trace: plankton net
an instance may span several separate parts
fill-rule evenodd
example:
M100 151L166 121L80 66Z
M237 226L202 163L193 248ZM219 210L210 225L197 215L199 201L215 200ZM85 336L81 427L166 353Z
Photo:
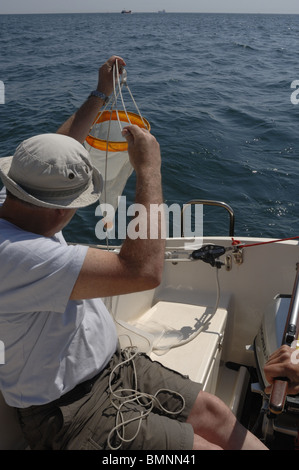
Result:
M113 208L113 211L105 210L105 226L106 230L112 229L114 225L114 216L119 204L119 198L122 194L128 179L132 173L133 169L129 159L127 141L122 135L122 131L125 126L132 124L150 130L150 124L141 114L135 100L127 83L127 74L124 68L120 79L117 60L113 70L113 86L114 92L107 104L98 114L84 143L85 148L88 150L92 163L102 174L104 181L104 186L101 198L101 207ZM124 101L122 90L124 86L127 89L135 107L137 113L127 111ZM117 108L119 98L121 102L121 109Z

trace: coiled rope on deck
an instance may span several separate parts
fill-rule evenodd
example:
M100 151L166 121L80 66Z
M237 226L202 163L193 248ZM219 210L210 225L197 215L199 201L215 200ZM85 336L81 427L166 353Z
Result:
M143 392L138 391L138 385L136 368L134 360L138 352L136 347L131 346L126 348L122 351L126 358L115 367L111 372L109 379L109 390L111 397L111 403L116 410L116 425L113 427L108 436L108 447L112 450L119 450L123 442L127 443L133 441L137 436L140 430L142 422L153 410L154 406L169 415L177 415L181 413L185 406L185 399L180 393L167 389L160 389L153 395ZM115 392L112 390L112 381L116 370L129 362L132 362L135 388L131 389L121 389ZM163 392L168 392L178 397L182 403L182 407L177 411L169 411L159 402L158 395ZM134 403L137 405L136 410L139 414L127 420L124 419L124 413L123 409L128 405ZM135 433L132 437L128 438L125 437L125 426L137 420L137 428ZM118 446L113 446L111 441L113 436L115 433L121 442ZM141 399L146 399L148 403L142 403ZM140 407L144 408L144 411L139 409Z

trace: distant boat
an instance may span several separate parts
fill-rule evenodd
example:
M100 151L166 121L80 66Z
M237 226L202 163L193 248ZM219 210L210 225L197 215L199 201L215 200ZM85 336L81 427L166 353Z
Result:
M166 13L166 12L165 8L164 10L158 11L158 13Z
M125 14L130 14L133 12L130 10L122 10L122 12L120 13Z

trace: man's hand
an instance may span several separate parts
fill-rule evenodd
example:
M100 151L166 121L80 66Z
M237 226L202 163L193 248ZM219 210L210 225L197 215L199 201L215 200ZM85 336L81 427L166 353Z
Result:
M288 386L288 394L299 394L299 350L283 345L276 351L271 355L269 359L264 368L266 379L270 385L265 390L266 393L270 393L275 378L280 377L285 377L289 379Z
M57 131L57 133L69 136L77 140L82 144L86 138L95 119L98 114L99 110L105 101L100 98L92 96L91 98L86 100L83 104ZM121 68L126 65L124 60L120 57L116 56L112 56L99 68L97 90L108 96L113 92L113 67L117 60L120 73L121 73Z
M107 62L100 67L99 72L97 90L103 93L108 96L112 95L113 89L113 70L114 66L117 62L118 69L120 74L122 73L122 68L126 66L125 61L121 57L117 56L111 56L107 61Z
M127 126L123 129L123 135L126 139L128 143L128 151L131 163L137 175L143 172L153 172L157 170L160 172L161 162L160 146L155 137L148 131L135 125Z

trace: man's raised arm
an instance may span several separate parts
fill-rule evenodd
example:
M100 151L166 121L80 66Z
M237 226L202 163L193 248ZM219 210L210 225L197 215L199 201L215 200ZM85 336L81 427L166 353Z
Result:
M123 131L128 143L128 149L131 163L136 173L136 203L141 204L143 208L142 213L144 218L140 220L140 213L137 220L146 227L147 236L143 238L131 238L129 233L123 244L119 254L104 251L93 248L89 248L79 276L72 292L71 299L77 299L102 297L146 290L156 287L161 281L164 263L164 250L165 242L163 218L151 220L151 205L161 205L163 201L162 196L161 174L160 170L161 164L160 147L154 136L149 132L136 126L129 126ZM155 237L150 234L152 224L157 224L154 231Z
M121 69L126 65L124 60L120 57L116 56L112 56L107 62L100 67L98 77L98 82L96 91L100 93L101 97L94 95L90 95L80 108L57 130L57 133L72 137L82 143L84 142L100 109L104 104L106 96L110 96L113 91L113 68L117 60L117 62L119 69L119 73L121 73Z

